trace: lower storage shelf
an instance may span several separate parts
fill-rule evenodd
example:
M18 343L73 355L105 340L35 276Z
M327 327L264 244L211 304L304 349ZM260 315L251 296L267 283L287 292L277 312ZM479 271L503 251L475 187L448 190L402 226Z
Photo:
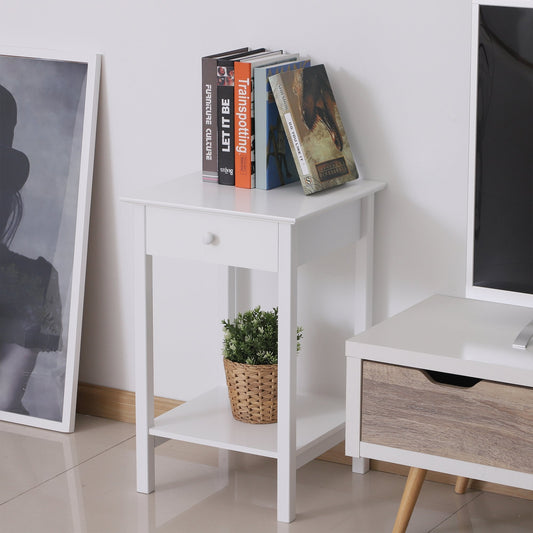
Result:
M277 424L248 424L234 420L231 413L227 389L223 387L218 387L195 398L156 418L153 426L149 431L150 435L189 442L274 458L278 458L277 441ZM312 395L298 395L296 407L296 450L298 467L324 452L344 439L345 405L344 399Z

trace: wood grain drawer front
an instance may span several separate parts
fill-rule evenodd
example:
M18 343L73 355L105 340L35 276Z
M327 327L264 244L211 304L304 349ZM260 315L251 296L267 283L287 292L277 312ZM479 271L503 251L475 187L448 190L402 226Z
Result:
M533 389L489 381L481 381L468 389L434 382L423 370L367 361L363 361L361 441L376 444L518 471L533 473Z
M274 222L208 213L192 212L160 207L148 207L146 217L146 247L148 255L157 255L170 256L269 271L278 271L278 225Z

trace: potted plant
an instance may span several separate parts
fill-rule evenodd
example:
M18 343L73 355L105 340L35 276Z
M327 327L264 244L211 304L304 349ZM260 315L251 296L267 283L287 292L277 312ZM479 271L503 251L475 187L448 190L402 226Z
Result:
M233 417L237 420L258 424L277 422L277 374L278 352L278 308L274 307L271 311L262 310L259 305L253 309L240 313L232 320L223 320L224 337L223 344L224 367ZM302 337L302 327L297 327L297 351L301 350L300 341Z

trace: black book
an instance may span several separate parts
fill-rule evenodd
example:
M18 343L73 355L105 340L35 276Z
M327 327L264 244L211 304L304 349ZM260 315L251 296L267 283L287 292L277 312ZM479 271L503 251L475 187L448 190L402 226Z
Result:
M218 156L217 121L217 59L223 57L227 57L248 51L247 47L230 51L222 52L202 57L202 169L202 175L203 181L212 182L218 182L218 166L217 162Z
M217 60L217 92L218 160L218 183L225 185L235 185L235 168L234 135L235 131L234 124L234 84L235 80L234 71L234 62L243 57L248 57L259 53L263 53L266 49L262 48L249 51L230 58L221 58Z

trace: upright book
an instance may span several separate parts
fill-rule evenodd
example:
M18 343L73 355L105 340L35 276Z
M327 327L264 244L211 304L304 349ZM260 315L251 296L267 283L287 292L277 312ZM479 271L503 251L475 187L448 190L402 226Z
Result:
M234 96L235 74L234 69L235 61L244 57L251 57L265 52L264 47L246 52L230 58L222 58L217 60L217 107L218 119L217 123L218 131L218 183L225 185L235 185L235 175L234 166L235 161L234 142L235 129L234 126Z
M234 94L235 138L235 186L243 188L255 188L255 155L254 98L254 69L260 66L280 62L290 58L297 58L299 54L289 54L280 50L271 52L266 52L249 58L245 57L234 62L235 80Z
M274 96L291 149L305 194L308 195L358 178L358 171L341 119L324 64L276 74L269 78Z
M277 64L254 68L255 139L255 168L256 188L268 190L297 180L299 177L290 148L272 92L268 78L277 73L309 67L310 59L296 59Z
M246 52L249 48L238 49L214 54L202 57L202 164L202 177L203 181L218 183L218 167L217 163L218 155L217 122L217 58L232 56L236 54Z

